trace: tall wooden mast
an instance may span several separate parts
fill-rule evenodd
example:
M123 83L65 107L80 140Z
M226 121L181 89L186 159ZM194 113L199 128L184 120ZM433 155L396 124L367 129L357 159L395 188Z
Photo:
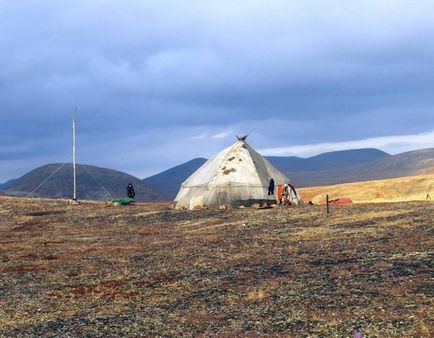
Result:
M76 202L77 198L76 193L77 193L76 188L76 131L75 116L77 112L77 109L75 109L75 112L73 116L72 123L73 142L72 147L72 151L73 171L73 200L75 200Z

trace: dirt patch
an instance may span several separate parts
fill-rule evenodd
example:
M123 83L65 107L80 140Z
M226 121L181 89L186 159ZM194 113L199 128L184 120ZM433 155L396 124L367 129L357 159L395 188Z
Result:
M25 212L21 215L28 216L44 216L51 215L62 214L66 213L66 210L38 210L40 211L35 211Z

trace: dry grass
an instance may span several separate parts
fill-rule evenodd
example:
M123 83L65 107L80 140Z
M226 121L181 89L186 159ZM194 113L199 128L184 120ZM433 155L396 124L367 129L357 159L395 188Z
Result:
M392 202L415 201L425 201L428 193L434 201L434 174L426 175L404 177L389 179L339 184L335 185L327 186L300 188L299 191L304 201L311 201L316 204L325 203L327 193L331 199L346 197L350 197L355 203L377 203Z
M80 205L72 205L59 200L17 199L0 196L0 337L32 336L73 337L187 336L256 337L350 337L355 325L361 325L367 337L430 337L434 329L433 314L434 203L363 204L333 208L330 215L326 216L322 207L289 208L260 210L250 209L222 211L168 211L165 205L142 204L129 207L115 207L105 203L88 202Z

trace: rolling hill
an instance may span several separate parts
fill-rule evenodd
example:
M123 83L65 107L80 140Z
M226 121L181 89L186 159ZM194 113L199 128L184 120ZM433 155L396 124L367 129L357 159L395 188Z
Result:
M203 164L206 162L206 158L197 158L182 164L169 169L153 176L147 178L142 181L147 184L154 189L163 195L166 199L173 200L177 193L182 182L184 181L195 171Z
M5 190L12 186L17 180L18 179L11 179L4 183L0 183L0 191L3 190Z
M154 201L163 199L162 195L154 190L141 180L128 174L119 171L87 165L77 165L77 195L78 199L104 200L125 196L127 183L131 182L135 188L136 194L136 199L140 201ZM60 198L72 198L73 177L71 164L66 164L42 185L38 189L37 187L55 171L61 164L48 164L33 170L20 178L11 186L6 191L7 194L25 196L34 191L32 195L41 197Z
M391 178L409 176L434 173L434 148L413 151L386 157L365 163L356 165L343 167L337 166L332 169L312 171L283 171L293 181L296 186L301 187L329 185L343 183L356 182Z

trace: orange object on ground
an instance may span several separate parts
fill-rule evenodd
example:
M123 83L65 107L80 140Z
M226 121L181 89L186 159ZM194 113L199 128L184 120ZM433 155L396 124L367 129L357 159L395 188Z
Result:
M337 198L339 199L330 200L329 203L331 204L338 205L351 204L353 203L351 199L349 198Z

